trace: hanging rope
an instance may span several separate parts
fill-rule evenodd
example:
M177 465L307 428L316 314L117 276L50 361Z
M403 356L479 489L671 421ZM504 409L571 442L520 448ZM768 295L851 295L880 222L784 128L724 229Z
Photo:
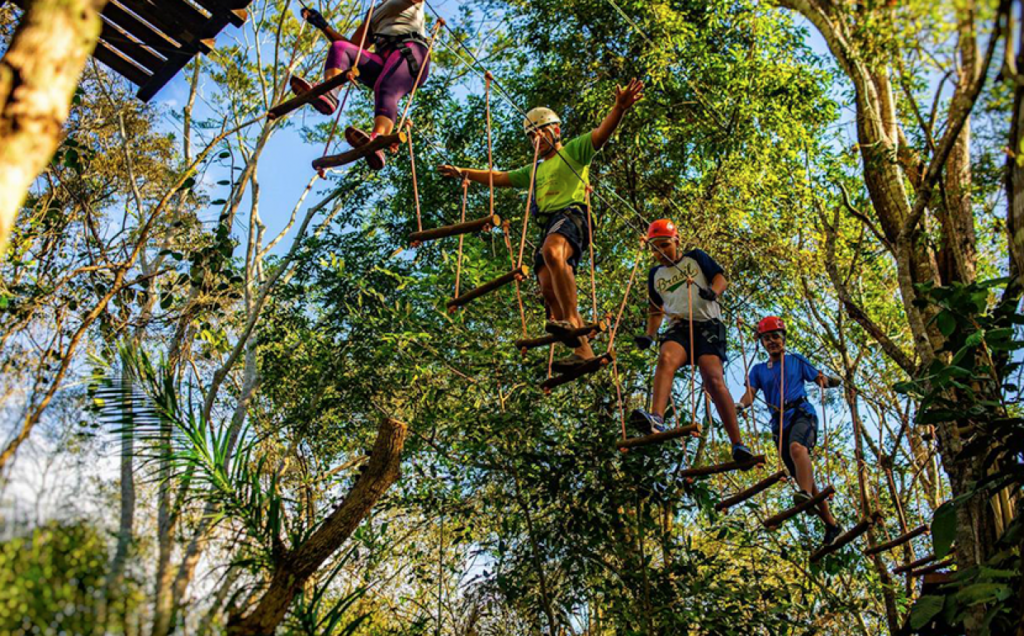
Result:
M349 82L340 105L323 151L322 157L327 156L337 130L341 115L344 110L348 98L352 88L355 84L355 78L359 76L359 72L358 68L362 53L365 45L367 33L375 10L375 0L370 0L370 7L367 13L367 17L362 32L355 59L351 67L346 72Z
M459 235L457 262L457 268L455 286L455 298L459 298L460 285L461 267L463 258L463 250L464 234ZM468 192L469 180L464 178L462 182L463 196L462 202L460 223L464 223L465 221L468 198Z
M613 365L613 379L616 387L618 410L619 410L622 433L622 439L627 440L626 426L626 422L622 395L621 384L617 368L617 360L613 357L612 363Z
M417 231L423 232L423 228L421 216L421 210L420 199L418 191L418 186L413 145L412 123L411 120L406 124L408 135L407 137L409 149L412 180L414 193L414 198L416 214L417 227Z
M547 374L547 378L550 379L552 376L553 357L555 346L553 343L549 346L549 354Z
M638 267L644 252L645 247L642 241L641 246L633 266L622 301L620 305L614 325L610 335L607 350L612 353L614 349L614 342L629 295L635 276Z
M781 467L785 467L782 454L784 433L784 419L785 395L784 391L785 383L785 353L784 349L781 355L780 380L780 394L779 417L779 435L778 460ZM791 475L795 482L796 475Z
M687 282L689 333L689 341L690 347L687 353L691 363L690 386L691 418L691 422L696 422L696 406L695 377L697 370L696 356L694 354L693 302L692 294L693 282L692 277L688 277Z
M823 437L823 450L825 457L825 473L829 483L833 483L831 471L829 467L829 443L828 420L825 397L825 390L823 385L819 382L819 392L820 406L822 413Z
M585 199L587 211L588 235L588 244L590 260L590 265L592 300L592 322L595 323L598 321L596 290L595 257L594 252L594 238L592 217L591 194L593 187L588 185L585 190Z
M531 176L526 203L526 208L523 221L522 234L516 268L522 267L522 264L526 241L528 223L530 215L531 204L534 193L535 181L538 166L539 152L541 140L539 134L534 140L534 145L535 151Z
M440 28L445 22L443 18L438 17L435 22L432 33L423 64L420 66L419 71L408 100L406 102L400 122L396 130L401 130L415 97L425 69L429 62L432 51L434 45Z
M749 376L749 364L746 354L744 333L742 317L737 316L737 328L740 334L741 352L744 370L744 395L750 383ZM755 429L755 424L753 420L752 404L745 410L749 433L756 451L759 446L759 441Z
M491 84L493 77L488 70L485 74L485 93L486 121L489 183L489 211L492 219L495 213L495 199L493 157L492 132L490 96Z

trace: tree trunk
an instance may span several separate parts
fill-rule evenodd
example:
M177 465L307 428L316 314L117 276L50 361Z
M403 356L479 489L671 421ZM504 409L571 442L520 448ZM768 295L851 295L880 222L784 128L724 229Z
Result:
M5 251L16 216L33 181L46 166L57 147L63 124L69 113L71 100L80 75L99 38L101 23L99 14L107 0L27 0L25 13L4 56L0 61L0 258Z
M228 633L234 636L262 636L273 633L285 616L294 597L302 591L304 583L352 534L382 495L399 476L400 456L407 433L407 425L389 418L382 421L366 472L356 482L352 490L346 498L302 545L279 561L268 586L252 612L246 616L234 615L229 618Z

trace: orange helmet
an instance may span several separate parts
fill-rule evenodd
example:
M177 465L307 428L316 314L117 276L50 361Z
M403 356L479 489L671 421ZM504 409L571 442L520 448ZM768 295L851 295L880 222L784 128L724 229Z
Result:
M757 326L757 332L758 336L771 332L777 331L786 332L786 328L782 319L776 316L769 316L762 319Z
M677 238L678 234L676 226L669 219L659 219L651 223L648 228L647 237L648 240L659 238Z

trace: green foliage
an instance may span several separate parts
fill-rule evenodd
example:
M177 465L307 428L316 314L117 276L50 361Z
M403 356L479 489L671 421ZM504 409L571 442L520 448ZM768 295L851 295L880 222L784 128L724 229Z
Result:
M101 533L87 524L51 522L36 529L26 536L13 538L0 543L0 632L7 634L35 634L46 635L91 633L97 614L97 604L102 594L107 568L106 543Z

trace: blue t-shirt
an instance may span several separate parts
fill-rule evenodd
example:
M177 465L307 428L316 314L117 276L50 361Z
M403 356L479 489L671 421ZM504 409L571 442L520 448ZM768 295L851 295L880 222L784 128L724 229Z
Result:
M783 416L784 426L788 427L799 409L816 420L815 410L806 399L805 383L815 381L819 375L818 369L802 355L794 353L784 353L785 379L784 385L785 393L785 404L804 398L803 403L796 407L788 409ZM771 405L771 429L773 433L778 433L778 408L780 404L780 378L783 365L781 359L779 362L761 363L754 365L749 374L748 383L750 388L761 391L766 402Z

